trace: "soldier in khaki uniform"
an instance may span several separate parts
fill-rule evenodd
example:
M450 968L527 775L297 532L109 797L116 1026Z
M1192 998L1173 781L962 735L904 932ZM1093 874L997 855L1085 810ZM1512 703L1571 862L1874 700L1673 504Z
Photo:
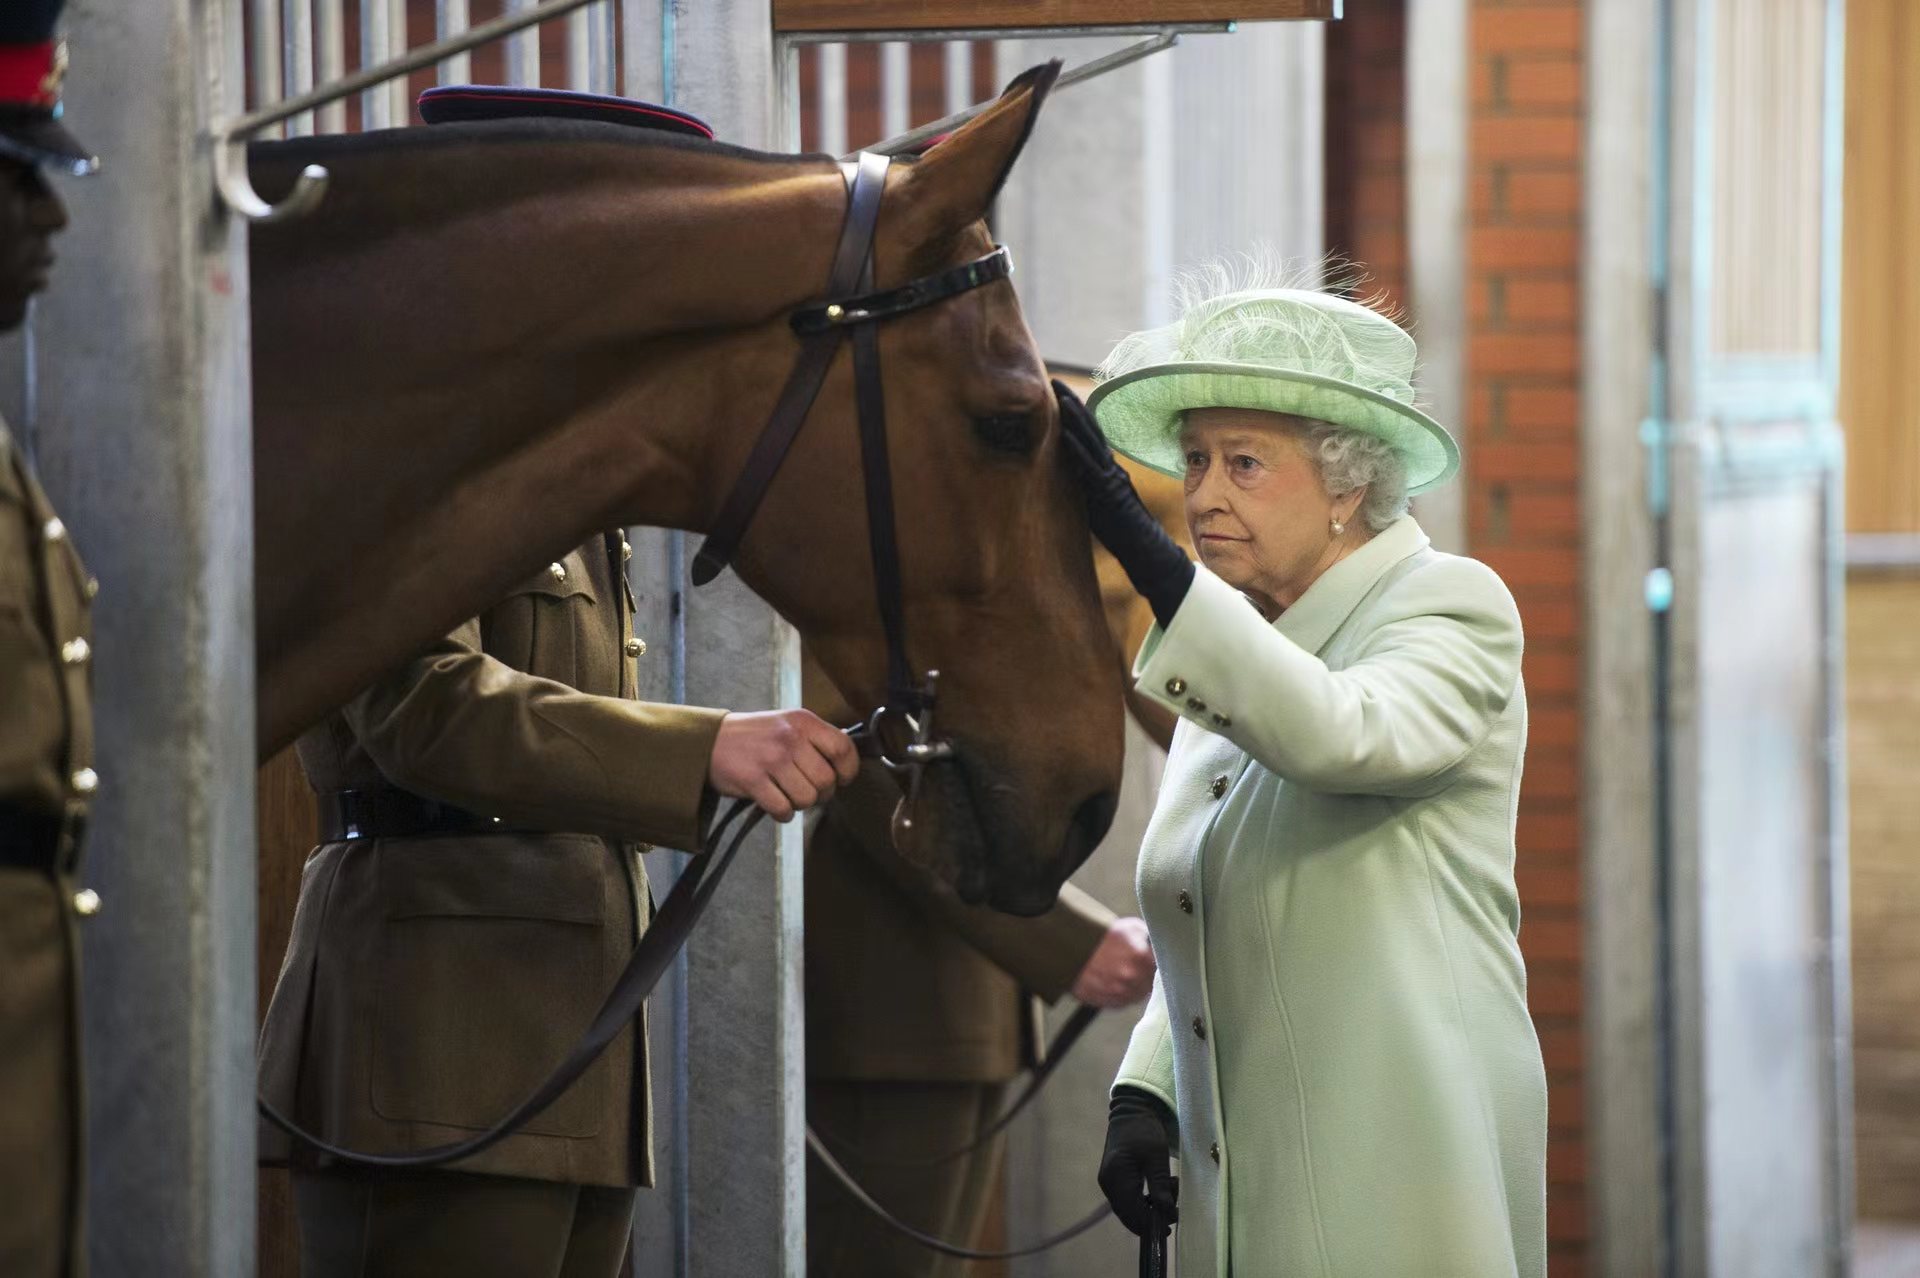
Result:
M846 735L803 711L743 715L634 701L642 640L633 634L624 538L612 531L541 570L501 602L365 692L298 743L301 762L319 798L323 841L307 861L289 948L262 1034L261 1077L264 1095L318 1135L347 1147L398 1152L458 1140L507 1113L574 1044L650 920L649 892L640 853L648 843L697 849L717 795L752 796L781 820L823 799L859 766ZM407 1275L607 1277L620 1267L637 1186L651 1182L645 1024L623 1037L565 1094L519 1133L449 1170L389 1172L323 1163L263 1128L263 1158L292 1161L306 1278Z
M1155 966L1141 919L1121 918L1069 883L1052 911L1037 918L1020 918L964 905L894 853L885 835L898 788L871 766L857 784L842 789L813 832L806 859L805 958L809 1119L850 1172L880 1203L909 1225L964 1247L979 1248L1004 1152L1004 1135L971 1155L930 1166L905 1166L977 1141L1005 1104L1009 1082L1039 1060L1041 1005L1068 996L1113 1009L1142 1001L1150 991ZM850 1198L814 1161L808 1183L808 1271L812 1278L956 1278L973 1270L970 1262L940 1256L891 1231Z
M96 589L14 437L0 422L0 1273L12 1278L46 1278L83 1272L78 920L98 910L98 897L77 887L81 837L98 779L92 767L90 604ZM75 174L90 172L96 163L56 118L64 51L53 38L59 3L13 3L0 9L0 331L22 324L30 296L45 286L52 261L51 238L67 224L64 207L43 176L47 166Z

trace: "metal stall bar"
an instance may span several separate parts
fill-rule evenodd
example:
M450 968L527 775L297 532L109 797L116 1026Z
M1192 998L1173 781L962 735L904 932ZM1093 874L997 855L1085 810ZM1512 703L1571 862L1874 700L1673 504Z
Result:
M309 92L313 86L315 75L314 14L312 0L284 0L283 29L284 34L283 67L283 81L286 92L297 95ZM310 111L290 118L287 122L288 136L302 136L314 132L314 117ZM260 100L270 100L262 93Z
M318 41L319 79L324 84L337 84L346 74L344 0L318 0ZM316 118L319 132L338 133L346 130L345 94L338 99L310 104L318 107ZM305 94L295 94L295 101L315 97L315 91L310 88Z
M950 116L963 112L973 101L973 42L965 40L953 40L944 45L944 92L946 113Z
M911 125L910 46L907 42L894 41L882 44L880 54L880 92L882 137L893 137L904 133Z
M443 40L466 33L470 24L469 0L436 0L436 39ZM471 81L471 55L463 50L439 63L438 80L440 84L463 84Z
M594 0L547 0L543 4L503 15L457 36L447 37L347 75L340 75L309 92L215 123L211 128L215 177L223 199L231 210L255 222L293 216L312 207L323 196L328 175L322 166L309 165L291 192L279 205L270 205L253 190L245 165L246 141L271 126L307 111L339 104L347 98L435 64L444 59L574 11ZM338 17L338 0L323 0L323 20L329 11ZM387 34L392 28L380 23L379 30ZM380 7L377 0L369 0L369 9Z
M394 0L359 0L361 66L371 68L391 63L395 51L391 42L392 28L389 11ZM361 96L361 124L363 129L378 129L392 126L391 96L386 89L386 76L370 83Z
M538 87L541 81L539 32L536 27L531 26L506 38L504 42L506 72L505 79L510 84ZM534 0L507 0L507 13L512 14L525 13L531 6Z
M819 44L817 51L817 69L816 98L819 150L831 155L841 155L848 150L847 123L847 47L842 43Z
M277 0L249 0L248 11L251 41L250 66L253 99L256 103L274 101L282 95L280 54L282 43L280 13ZM277 137L278 129L268 135Z

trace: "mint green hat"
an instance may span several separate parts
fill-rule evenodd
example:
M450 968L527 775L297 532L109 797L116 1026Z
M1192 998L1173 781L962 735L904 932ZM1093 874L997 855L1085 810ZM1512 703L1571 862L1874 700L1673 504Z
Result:
M1124 338L1102 366L1088 404L1113 448L1155 470L1178 477L1186 471L1179 441L1182 413L1193 408L1231 407L1291 414L1365 432L1385 440L1405 461L1409 495L1425 491L1448 481L1458 471L1459 447L1446 429L1414 405L1415 342L1398 324L1371 308L1329 293L1302 289L1248 289L1224 294L1197 304L1175 323Z

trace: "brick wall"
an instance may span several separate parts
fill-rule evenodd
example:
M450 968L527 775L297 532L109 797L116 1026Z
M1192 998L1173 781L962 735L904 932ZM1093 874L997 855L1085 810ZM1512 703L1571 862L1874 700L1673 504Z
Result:
M1577 471L1583 12L1577 0L1472 0L1471 30L1468 407L1462 429L1468 457L1467 495L1470 550L1499 571L1519 601L1526 629L1531 732L1519 821L1519 879L1531 1006L1545 1055L1550 1091L1549 1228L1552 1278L1583 1278L1587 1244L1579 783L1580 519ZM1405 297L1404 97L1406 0L1348 0L1346 20L1328 25L1328 248L1366 268L1392 304Z

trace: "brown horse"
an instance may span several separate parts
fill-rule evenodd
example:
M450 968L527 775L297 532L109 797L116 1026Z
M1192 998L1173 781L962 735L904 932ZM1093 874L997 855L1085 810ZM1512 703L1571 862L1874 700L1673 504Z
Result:
M523 120L262 144L254 153L261 190L284 189L302 164L324 161L334 183L316 214L253 232L260 738L263 757L413 650L486 606L517 580L605 527L638 523L704 531L771 409L797 347L786 317L821 293L848 196L839 168L823 157L782 157L607 125ZM1057 455L1056 415L1041 363L1009 285L992 284L880 328L912 662L941 672L939 728L958 745L958 762L928 769L908 856L941 870L966 898L1018 913L1043 910L1110 821L1121 755L1121 680L1096 589L1083 511ZM860 707L880 704L886 665L869 564L849 358L843 351L734 562L742 578L794 624L837 685ZM991 247L982 217L1024 143L1058 66L1024 74L987 113L920 160L895 166L883 200L874 260L881 287L978 257Z

